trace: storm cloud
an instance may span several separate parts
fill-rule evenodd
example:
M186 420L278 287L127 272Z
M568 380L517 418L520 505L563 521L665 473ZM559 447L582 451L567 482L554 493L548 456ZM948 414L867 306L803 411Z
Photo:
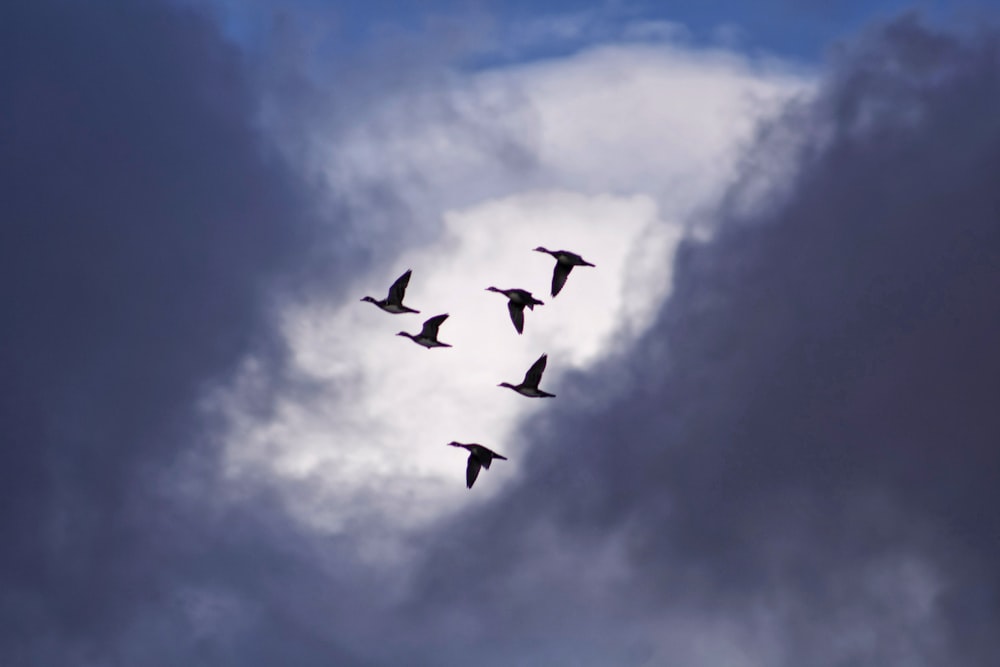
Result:
M45 1L6 3L0 11L0 147L0 279L4 312L0 348L0 524L4 545L0 551L0 661L7 665L102 664L188 664L201 636L213 636L213 618L241 617L244 631L255 627L277 607L258 613L242 600L253 572L277 572L295 562L295 534L263 497L233 514L213 485L212 427L195 409L207 386L232 372L250 354L266 367L280 368L281 344L270 332L270 302L277 288L298 285L312 257L320 227L311 193L255 129L257 103L240 56L201 15L151 3L111 2L98 5ZM243 655L242 642L226 645L223 632L202 653L214 665ZM287 650L268 654L264 638L256 647L265 660L292 659Z
M499 502L438 538L450 547L432 551L420 591L466 610L492 610L476 627L484 640L506 644L492 632L520 618L538 646L580 642L564 655L592 655L596 665L620 660L639 619L661 616L638 655L655 657L627 664L667 664L673 655L697 661L696 642L722 644L741 636L735 664L885 665L988 664L997 653L1000 533L996 511L1000 473L1000 353L995 342L1000 338L1000 197L995 183L1000 163L1000 75L996 32L961 34L935 31L909 15L872 31L832 55L831 72L816 98L794 104L764 130L747 159L748 170L716 217L711 241L688 241L678 251L672 295L655 326L637 347L554 389L566 402L522 428L532 445L524 479ZM705 632L676 637L681 620L694 617ZM767 182L773 173L787 174L788 182ZM604 405L609 383L619 396Z

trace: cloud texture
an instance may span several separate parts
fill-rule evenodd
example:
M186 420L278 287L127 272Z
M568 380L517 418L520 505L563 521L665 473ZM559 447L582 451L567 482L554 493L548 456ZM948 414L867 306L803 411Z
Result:
M349 538L323 536L298 526L262 486L224 484L215 469L214 426L197 411L207 388L230 377L248 357L280 377L282 355L268 314L276 289L302 274L316 246L315 201L255 128L256 100L239 56L199 16L145 3L107 3L96 9L55 1L2 5L0 20L0 139L0 265L5 318L0 349L0 663L12 665L552 665L989 665L1000 648L1000 527L998 523L1000 355L1000 260L1000 67L997 32L942 33L907 16L868 33L837 56L816 99L792 105L766 128L748 154L741 181L717 212L711 240L688 240L677 251L671 296L642 340L597 366L565 375L554 406L523 424L522 478L491 500L410 538L411 562L392 570L361 564ZM616 390L590 399L587 388L602 382Z
M199 16L150 3L111 2L93 6L47 1L6 3L0 11L0 185L0 280L5 313L0 348L0 531L5 537L0 557L0 661L7 665L104 664L187 664L202 632L212 636L212 610L236 604L248 632L258 625L256 613L237 600L249 592L226 575L266 568L289 544L260 542L260 533L225 512L224 494L213 494L211 430L194 409L206 385L227 375L251 351L267 364L281 359L267 321L270 289L292 278L308 258L313 224L309 194L268 150L253 126L256 104L237 53L220 41L216 29ZM220 665L243 653L242 641L225 648L215 636L202 659Z
M996 515L1000 425L994 405L1000 390L997 301L1000 198L992 181L1000 155L998 64L996 34L957 35L934 32L909 15L868 34L835 59L832 74L815 101L793 106L764 133L748 164L794 160L780 169L791 181L761 186L762 171L748 171L744 187L756 192L752 208L738 195L721 212L712 241L688 243L678 251L674 292L652 331L623 364L619 359L578 378L577 392L625 373L631 385L612 405L576 411L563 402L554 416L535 419L523 430L532 443L524 481L462 535L429 561L428 596L460 585L506 609L527 569L579 604L542 603L536 613L550 629L569 623L592 626L585 654L600 650L610 634L624 640L635 625L625 614L662 621L641 644L654 657L628 664L684 664L881 665L987 664L997 651L999 531ZM704 641L736 645L735 657L698 653ZM580 548L596 553L617 547L612 564L580 558ZM542 576L542 562L566 558L567 565ZM694 618L699 633L671 631ZM623 659L613 652L592 664Z

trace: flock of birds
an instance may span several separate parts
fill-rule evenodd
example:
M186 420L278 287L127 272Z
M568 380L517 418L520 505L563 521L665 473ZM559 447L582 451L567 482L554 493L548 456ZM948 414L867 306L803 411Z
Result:
M516 288L506 290L491 286L485 290L503 294L509 300L507 305L510 318L518 334L522 334L524 326L524 309L533 310L535 305L545 305L527 290ZM551 294L554 298L562 289L572 269L577 266L595 267L579 255L565 250L554 251L538 246L535 251L550 254L556 261L551 286ZM462 443L451 441L448 446L463 448L469 452L466 471L467 488L471 489L482 467L488 469L494 459L507 460L507 458L482 445L475 443ZM412 271L408 270L391 285L386 298L380 300L370 296L363 297L361 301L373 303L383 311L393 314L416 313L421 312L402 304ZM534 398L546 398L556 396L538 388L547 363L547 354L542 354L527 371L522 382L516 385L503 381L497 386L508 388L524 396ZM439 329L450 315L440 314L426 320L420 332L416 334L401 331L397 335L409 338L414 342L428 349L439 347L451 347L451 345L438 340Z

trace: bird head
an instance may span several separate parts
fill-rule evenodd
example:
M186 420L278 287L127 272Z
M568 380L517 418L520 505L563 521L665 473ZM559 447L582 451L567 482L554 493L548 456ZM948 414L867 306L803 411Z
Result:
M364 297L359 300L363 302L368 302L375 303L376 301L373 297L369 296Z
M503 291L493 286L489 286L491 287L487 287L485 291L497 292L501 292Z
M550 254L553 252L541 246L534 248L534 251L546 253Z

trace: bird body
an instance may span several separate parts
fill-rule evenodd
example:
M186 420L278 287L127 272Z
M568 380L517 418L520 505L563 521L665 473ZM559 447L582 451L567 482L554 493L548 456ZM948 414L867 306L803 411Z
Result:
M528 397L555 397L555 395L541 390L538 386L547 363L547 354L543 354L539 358L529 369L526 373L522 383L515 385L505 382L501 383L497 386L509 388L522 395Z
M466 474L467 488L471 489L479 474L481 468L489 469L493 459L507 460L507 457L501 455L480 444L474 443L465 444L453 441L447 444L450 446L463 448L469 451Z
M556 263L553 274L551 289L551 294L554 298L561 291L570 273L574 266L585 266L594 267L595 265L586 261L579 255L568 251L562 250L553 251L540 246L533 250L549 254L556 259Z
M440 326L449 316L448 314L441 314L428 319L424 323L420 333L416 335L401 331L396 335L407 337L416 343L428 349L435 347L452 347L450 344L444 343L437 340L438 331Z
M492 286L485 289L489 291L500 293L508 298L508 309L511 320L516 330L519 334L523 334L524 316L524 308L527 307L531 310L537 305L545 305L542 301L535 299L531 293L526 290L516 288L510 289L500 289Z
M397 314L412 313L419 314L420 311L409 308L401 304L386 303L385 301L375 301L371 301L383 310L392 314Z
M412 309L402 304L405 293L412 271L408 270L392 284L389 290L387 298L382 300L378 300L370 296L363 297L361 301L369 302L374 304L384 311L394 314L411 313L419 313L420 311Z

